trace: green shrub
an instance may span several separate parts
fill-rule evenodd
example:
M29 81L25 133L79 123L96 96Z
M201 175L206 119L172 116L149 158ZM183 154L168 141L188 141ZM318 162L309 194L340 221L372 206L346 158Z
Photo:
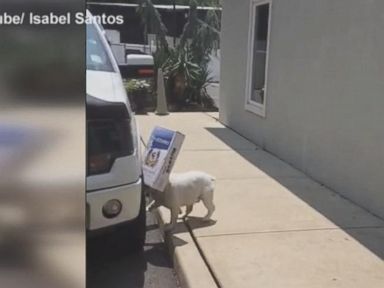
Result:
M167 32L160 15L154 6L152 0L139 0L140 5L138 11L144 25L147 35L149 30L156 35L156 51L153 55L156 69L160 68L163 69L166 82L166 88L168 103L180 109L191 104L198 105L202 108L206 108L213 107L213 102L205 89L211 80L208 64L212 53L218 50L220 43L220 13L214 10L207 12L203 20L199 18L199 14L197 10L198 1L194 0L188 1L190 8L188 18L176 47L170 47L167 43L166 38ZM208 0L203 2L214 6L219 5L219 1L215 0Z
M145 107L151 104L147 103L150 102L152 93L151 85L148 80L131 79L125 82L125 87L127 91L133 110L137 112L145 112Z
M128 93L145 92L149 92L150 89L150 85L147 80L131 79L127 81L126 80L125 86L127 90Z

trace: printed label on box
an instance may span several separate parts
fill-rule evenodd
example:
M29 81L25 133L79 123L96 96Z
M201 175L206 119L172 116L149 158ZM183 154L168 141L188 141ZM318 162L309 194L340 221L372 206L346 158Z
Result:
M168 182L168 178L183 143L185 136L181 133L160 127L155 127L150 137L144 157L143 170L145 184L159 191L163 191Z

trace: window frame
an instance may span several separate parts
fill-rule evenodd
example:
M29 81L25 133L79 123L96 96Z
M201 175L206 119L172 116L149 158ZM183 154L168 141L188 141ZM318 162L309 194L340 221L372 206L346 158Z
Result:
M268 77L269 55L270 39L272 7L272 0L250 0L249 24L248 35L247 68L245 100L245 110L251 112L264 118L266 117L266 108L268 95L267 91ZM256 8L265 4L269 4L268 27L267 36L266 51L265 74L264 102L265 103L261 104L251 99L254 74L253 68L255 39Z

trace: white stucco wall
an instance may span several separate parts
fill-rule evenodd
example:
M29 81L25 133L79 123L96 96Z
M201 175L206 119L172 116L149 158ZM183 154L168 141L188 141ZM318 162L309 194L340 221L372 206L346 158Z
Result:
M246 77L249 9L250 0L224 0L222 22L220 109L220 120L271 152L321 182L384 218L384 8L384 0L272 0L271 23L267 93L266 119L244 110Z

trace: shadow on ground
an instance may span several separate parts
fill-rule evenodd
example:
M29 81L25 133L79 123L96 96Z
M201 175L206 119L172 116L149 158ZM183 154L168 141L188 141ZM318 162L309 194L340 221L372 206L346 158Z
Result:
M118 247L107 247L103 241L99 241L87 242L87 288L149 288L164 287L175 288L179 287L174 273L172 261L169 258L168 251L161 237L158 226L155 222L153 215L147 212L147 229L146 242L143 251L137 252L129 251L129 247L123 251Z
M265 161L265 157L259 157L256 153L266 153L262 150L249 150L236 149L233 140L227 135L235 132L227 128L207 128L205 129L225 143L246 160L267 174L286 188L295 195L304 201L351 236L358 241L368 249L382 259L384 259L384 238L383 225L374 225L371 227L364 225L360 227L358 226L344 227L346 219L358 220L355 213L349 212L341 212L337 203L342 203L339 201L345 201L351 208L347 211L357 211L365 209L360 207L335 192L330 191L321 184L316 183L312 184L308 182L301 185L293 185L293 179L289 177L280 177L274 166L270 164L270 161ZM324 193L314 193L311 189L317 189L324 190ZM377 219L379 224L381 219L373 215L371 216ZM334 197L336 201L329 201Z
M179 219L178 222L175 227L170 233L176 236L179 232L180 233L190 232L191 226L194 230L197 229L211 226L216 224L217 220L214 220L204 221L202 217L189 216L183 219ZM181 246L182 245L187 244L184 240L177 245L177 246Z

